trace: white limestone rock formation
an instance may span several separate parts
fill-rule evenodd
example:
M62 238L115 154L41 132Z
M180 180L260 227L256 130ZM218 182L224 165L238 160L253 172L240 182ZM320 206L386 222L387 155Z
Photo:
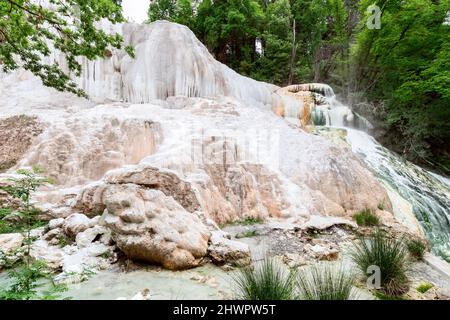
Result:
M375 209L382 202L388 212L392 208L386 192L360 158L345 146L336 145L322 137L311 135L272 112L273 92L277 87L241 76L215 60L187 27L161 21L148 25L125 24L119 27L127 42L136 47L136 59L132 59L121 52L113 52L110 59L85 63L80 84L94 99L104 101L101 105L44 87L28 73L20 72L2 77L0 84L0 115L7 117L23 114L36 117L45 128L11 172L21 166L38 165L55 180L55 185L42 187L33 199L53 218L66 218L64 223L54 222L55 228L60 228L76 239L76 247L90 258L109 245L88 252L90 238L97 238L99 230L91 230L101 216L118 247L131 258L161 265L170 269L182 269L197 266L209 252L220 252L222 246L209 242L214 223L221 224L246 217L283 219L292 218L299 224L306 223L311 215L351 216L356 210ZM326 88L317 85L304 88L312 91L327 92ZM48 249L44 245L41 253Z
M197 216L187 211L171 198L156 190L150 190L130 184L110 185L104 193L104 202L106 206L106 211L104 216L105 224L112 232L112 236L117 245L129 258L150 263L161 265L170 270L180 270L197 266L206 254L210 233Z
M103 28L108 32L115 32L120 34L124 37L125 45L132 45L135 49L135 58L131 57L122 50L113 50L109 58L101 59L92 62L85 59L80 59L83 69L82 77L74 79L92 98L98 101L114 100L135 103L149 103L157 99L165 99L172 96L205 97L222 95L234 97L253 104L266 105L270 109L271 101L271 94L278 87L242 76L214 59L205 46L198 40L190 29L185 26L165 21L157 21L150 24L141 24L129 23L114 25L103 24ZM55 53L50 59L58 61L63 68L66 64L64 57Z

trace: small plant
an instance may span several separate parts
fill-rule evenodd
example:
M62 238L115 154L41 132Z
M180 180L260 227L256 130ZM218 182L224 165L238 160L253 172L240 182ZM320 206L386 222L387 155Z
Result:
M227 226L234 226L238 225L247 226L258 224L261 224L265 221L261 220L263 219L250 217L247 217L237 220L221 225L222 227Z
M351 296L353 287L355 283L353 275L344 271L342 268L338 268L323 264L310 267L299 273L298 284L300 298L304 300L349 300Z
M379 218L370 210L366 209L357 213L353 216L355 220L359 226L377 226L381 223L380 222Z
M314 110L311 115L312 123L316 126L325 126L326 124L326 118L322 110Z
M34 167L32 171L21 169L17 170L18 178L12 178L8 179L13 185L1 186L0 189L5 191L12 197L21 201L21 209L18 213L23 225L23 231L25 235L26 254L24 258L28 268L30 268L30 253L32 240L31 237L31 230L36 227L36 218L40 212L31 203L31 196L33 192L37 190L38 187L46 183L50 183L48 179L44 178L39 174L43 173L38 168Z
M57 238L58 242L58 246L61 248L63 248L68 245L72 242L67 236L63 234L64 235L59 235Z
M241 238L248 238L255 237L259 235L259 232L256 230L250 230L243 232L237 235L236 234L236 238L240 239Z
M430 290L432 287L433 289L433 285L429 283L426 283L419 285L416 289L418 292L423 294Z
M378 202L377 208L380 210L384 211L385 209L385 204L384 200L382 201L379 203Z
M25 264L18 268L9 272L9 278L12 282L8 289L4 290L5 289L0 290L0 300L29 300L33 299L52 300L59 298L59 294L68 289L66 287L54 284L53 279L47 272L47 267L45 263L37 261L29 265ZM51 280L51 285L50 289L43 291L43 295L41 296L37 293L38 288L43 287L46 283L42 280L46 279Z
M394 296L385 294L377 290L374 292L374 296L380 300L406 300L406 298L402 296Z
M427 245L423 240L419 239L409 239L407 240L406 241L406 245L409 252L412 257L417 260L422 260L427 249Z
M244 300L291 300L295 298L295 280L296 274L292 271L285 271L276 263L272 259L266 258L265 260L254 267L249 267L241 268L233 279L238 292L237 293L237 298Z
M0 290L0 299L5 300L26 300L43 298L43 297L38 297L36 289L43 285L42 280L47 279L52 279L48 273L45 263L38 261L32 261L30 254L32 242L35 240L31 236L31 230L44 224L38 219L40 212L31 203L31 195L40 186L51 181L39 175L43 172L34 167L32 171L26 170L17 170L18 177L8 179L13 184L5 186L1 186L0 189L5 191L14 198L20 200L20 209L17 213L18 221L13 222L9 225L3 223L3 232L5 227L14 228L10 230L24 232L24 247L25 251L22 258L21 265L17 268L9 272L9 278L12 282L8 290ZM44 297L48 299L55 297L55 293L63 289L54 285ZM8 214L8 211L2 210L1 215ZM4 222L4 216L1 222Z
M401 295L408 291L409 287L409 282L406 274L408 267L408 255L402 238L398 239L389 236L379 230L368 238L362 239L360 243L355 245L351 253L352 259L366 278L369 271L375 266L379 269L380 292L390 296L396 296Z

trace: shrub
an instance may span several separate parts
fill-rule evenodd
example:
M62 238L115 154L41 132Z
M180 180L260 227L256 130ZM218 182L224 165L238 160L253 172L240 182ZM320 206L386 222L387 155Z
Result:
M400 295L408 291L409 287L409 282L406 274L408 267L408 259L407 250L404 244L404 240L390 237L380 230L368 238L364 239L358 244L357 243L351 252L352 259L360 270L366 277L370 267L376 266L380 268L380 282L381 286L380 291L385 294L392 296Z
M284 271L277 263L270 259L266 258L265 260L254 267L249 267L241 268L233 278L233 280L237 290L237 298L245 300L291 300L295 298L295 280L296 274L292 271Z
M428 291L432 288L433 288L433 285L429 283L425 283L420 285L415 289L419 292L422 293L422 294L427 292Z
M406 242L407 248L409 252L412 257L418 260L422 260L424 256L426 249L427 249L427 245L423 240L419 239L408 239Z
M343 269L328 265L323 264L310 267L302 272L299 273L298 280L298 285L300 298L306 300L349 300L350 298L355 281L353 275L344 271Z
M355 220L359 226L377 226L381 223L380 222L379 218L370 210L366 209L357 213L353 216Z
M59 294L67 290L66 286L55 285L51 276L47 271L47 266L42 262L37 261L31 264L24 264L16 269L9 272L9 278L11 281L11 285L6 289L0 289L0 300L29 300L33 299L52 300L59 298ZM38 294L37 290L45 285L44 279L47 279L51 281L51 285L50 290L42 291L42 296Z

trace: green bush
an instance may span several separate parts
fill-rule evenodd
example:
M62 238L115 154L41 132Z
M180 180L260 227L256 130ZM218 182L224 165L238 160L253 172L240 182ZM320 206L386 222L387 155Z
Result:
M298 286L300 298L306 300L349 300L351 296L353 287L355 282L354 277L351 273L347 273L343 269L328 265L323 264L316 266L310 267L299 273L298 280Z
M362 273L367 277L367 273L370 267L376 266L380 268L381 274L381 286L380 291L386 295L395 296L403 294L409 290L409 282L406 274L408 267L408 254L402 238L398 239L390 237L381 231L378 231L368 238L363 239L360 243L356 244L351 253L352 260L354 261Z
M49 300L58 299L60 294L68 289L64 286L54 284L52 276L48 272L46 264L42 262L37 261L31 264L25 264L9 272L9 278L11 283L7 289L0 289L0 300L30 300L34 299ZM51 284L50 288L45 291L43 289L40 295L37 290L46 284L45 279L50 280Z
M412 257L418 260L422 260L427 249L427 245L423 240L419 239L407 239L406 242L407 248L409 252Z
M266 258L264 261L253 267L249 267L241 268L236 275L234 275L233 280L237 293L237 298L244 300L290 300L295 299L295 280L296 274L292 271L284 271L277 263L270 259Z
M381 223L380 222L379 218L370 210L366 209L357 213L353 216L355 220L359 226L377 226Z

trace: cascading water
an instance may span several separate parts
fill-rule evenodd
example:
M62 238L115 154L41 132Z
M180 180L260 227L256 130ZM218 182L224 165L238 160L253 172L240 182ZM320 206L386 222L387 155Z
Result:
M338 100L331 87L324 85L327 89L317 90L313 91L315 95L320 96L315 98L315 99L318 104L315 109L316 117L319 113L325 118L326 126L352 128L369 132L373 127L369 121L352 110L347 106L343 104Z
M423 169L403 159L399 156L380 145L373 137L368 134L372 128L370 122L355 113L348 107L339 102L333 94L325 97L326 103L316 107L315 112L321 112L325 115L327 127L339 128L347 130L347 141L351 146L353 151L363 156L366 162L378 177L412 205L413 212L432 246L432 251L450 263L450 180ZM402 210L397 208L393 209Z
M433 248L433 252L439 255L450 262L450 185L449 180L427 171L407 161L380 145L374 138L363 132L352 129L347 129L347 140L351 145L353 151L362 155L380 179L384 181L395 190L412 205L414 213L431 243Z

